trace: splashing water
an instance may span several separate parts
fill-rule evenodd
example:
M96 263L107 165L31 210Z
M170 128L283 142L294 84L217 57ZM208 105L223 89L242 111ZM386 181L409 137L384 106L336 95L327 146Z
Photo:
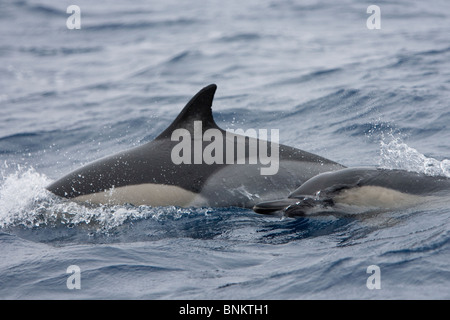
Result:
M380 157L379 166L388 169L399 169L422 173L432 176L441 176L450 177L450 160L446 159L440 161L431 157L427 157L419 152L419 151L407 145L402 139L391 134L385 136L383 135L380 144Z
M47 198L45 187L49 182L48 178L38 173L33 168L25 169L17 165L16 171L9 175L2 174L2 183L0 186L0 226L4 227L20 221L22 223L29 222L30 215L39 216L42 208L39 204L42 203L42 199ZM35 219L34 223L39 224Z
M172 206L168 207L157 207L141 206L137 207L129 205L115 206L91 206L56 197L44 188L52 181L48 177L39 173L33 168L25 168L18 165L14 173L8 175L1 171L0 182L0 228L20 226L31 228L43 225L48 226L66 225L71 226L85 225L90 226L97 232L106 232L127 222L142 219L152 219L156 220L169 219L177 219L189 214L191 210ZM196 211L196 213L208 215L210 211L207 207Z

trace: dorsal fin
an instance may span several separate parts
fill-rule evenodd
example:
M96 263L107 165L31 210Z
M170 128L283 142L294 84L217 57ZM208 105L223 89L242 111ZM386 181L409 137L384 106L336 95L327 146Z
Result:
M210 128L218 128L213 118L212 111L212 104L215 92L217 88L216 84L211 84L200 90L186 105L171 125L158 136L157 139L171 137L173 131L180 128L184 128L193 133L193 127L194 121L202 121L202 127L203 131Z

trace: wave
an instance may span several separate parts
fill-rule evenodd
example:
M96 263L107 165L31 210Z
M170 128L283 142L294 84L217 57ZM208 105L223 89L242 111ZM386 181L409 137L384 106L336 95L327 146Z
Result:
M217 39L218 42L223 42L227 43L236 42L245 42L258 40L262 38L263 37L261 34L252 32L246 32L248 33L242 32L238 32L230 35L224 35Z
M169 27L180 26L185 27L197 23L198 21L194 19L182 18L177 18L175 19L170 19L159 21L134 21L112 22L106 22L98 24L87 24L83 25L83 29L91 31L121 31L127 32L131 30L156 29L164 28Z
M28 53L37 57L54 56L60 55L63 56L76 55L94 53L99 52L103 50L102 46L69 47L62 47L40 46L35 46L23 47L23 46L18 49L19 52L24 53Z
M270 86L283 86L293 84L301 84L306 82L310 82L314 81L319 82L325 80L329 80L334 77L340 74L345 69L339 68L324 68L312 71L304 74L289 78L286 78L270 83ZM344 90L340 90L334 94L342 94ZM349 93L352 94L351 90Z
M33 4L29 3L26 1L17 1L14 5L14 6L19 8L22 10L26 10L33 14L40 14L47 17L53 16L56 17L66 16L66 11L64 9L48 5L40 4Z

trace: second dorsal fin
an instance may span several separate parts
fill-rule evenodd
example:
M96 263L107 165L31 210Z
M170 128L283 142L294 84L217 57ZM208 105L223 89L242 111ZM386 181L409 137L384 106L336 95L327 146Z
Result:
M171 136L173 131L180 128L184 128L191 132L193 127L194 121L202 121L202 126L203 130L207 130L209 128L218 128L213 118L212 111L212 104L215 92L217 88L216 84L211 84L202 89L190 100L170 126L160 134L157 138L166 138Z

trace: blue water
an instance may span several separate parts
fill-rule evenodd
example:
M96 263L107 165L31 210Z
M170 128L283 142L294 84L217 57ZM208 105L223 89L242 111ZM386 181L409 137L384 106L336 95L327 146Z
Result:
M210 82L218 85L212 112L221 128L279 128L280 142L317 154L349 166L372 165L450 176L450 3L446 1L371 1L241 1L117 1L106 3L76 0L81 10L81 29L69 30L66 26L68 1L1 1L0 6L0 299L442 299L450 299L450 205L448 199L410 209L352 217L327 216L298 219L261 216L248 209L233 208L119 207L90 207L59 199L45 192L45 186L70 171L93 160L150 141L169 125L192 95ZM377 3L381 10L381 30L371 30L366 27L368 5ZM67 289L68 266L79 266L81 289ZM380 267L380 289L370 290L366 285L371 264Z

